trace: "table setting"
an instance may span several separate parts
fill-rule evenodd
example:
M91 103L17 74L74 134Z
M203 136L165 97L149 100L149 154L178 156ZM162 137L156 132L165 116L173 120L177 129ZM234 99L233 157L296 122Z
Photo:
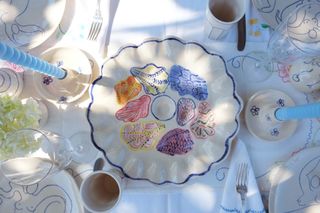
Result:
M205 0L198 1L184 0L140 0L136 1L124 0L40 0L0 0L0 212L63 212L67 213L98 212L221 212L257 213L319 212L319 180L318 162L320 135L319 75L320 32L319 1Z

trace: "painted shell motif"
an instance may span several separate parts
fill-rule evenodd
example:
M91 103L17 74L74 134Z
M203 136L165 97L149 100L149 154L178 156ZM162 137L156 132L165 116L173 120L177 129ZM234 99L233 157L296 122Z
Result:
M117 111L115 115L118 120L121 120L125 122L134 122L140 119L140 118L144 118L148 116L149 112L149 108L151 100L151 99L148 95L144 95L139 98L128 102L124 107Z
M134 151L145 150L149 150L154 148L156 143L158 142L158 139L160 135L165 128L165 125L162 123L154 121L145 121L147 122L128 123L124 124L121 128L120 131L120 135L121 141L128 145L129 149L133 150Z
M185 154L191 150L192 150L192 146L194 143L191 138L190 132L186 129L177 128L172 130L171 130L164 135L161 139L156 147L158 151L172 156L176 154L180 155Z
M207 102L200 102L198 108L198 115L196 119L191 123L190 127L192 132L197 138L204 139L215 134L215 128L214 130L215 125L214 120L214 114L212 110Z
M178 91L179 95L183 96L186 95L190 95L194 97L196 99L201 101L202 100L206 100L208 96L208 93L206 81L199 76L195 74L193 74L190 70L186 69L181 66L177 65L173 65L170 70L169 82L170 84L172 89Z
M133 76L129 76L126 80L123 80L116 84L114 87L117 96L117 100L119 104L124 104L128 102L131 99L135 97L141 92L142 88L142 87L136 80Z
M183 126L187 124L189 122L195 117L196 113L196 105L194 101L192 99L188 98L181 98L178 100L177 107L177 113L176 120L178 124L178 125Z
M130 70L131 74L137 78L139 82L143 85L146 94L157 95L161 93L164 93L168 85L168 75L166 71L165 67L158 66L152 63L151 63L141 67L132 67Z

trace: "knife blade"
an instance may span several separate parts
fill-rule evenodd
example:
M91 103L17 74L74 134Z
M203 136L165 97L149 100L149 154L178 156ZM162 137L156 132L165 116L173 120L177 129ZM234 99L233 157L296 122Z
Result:
M238 38L237 47L238 51L242 51L245 47L246 39L246 21L245 14L238 22L237 26L238 28Z

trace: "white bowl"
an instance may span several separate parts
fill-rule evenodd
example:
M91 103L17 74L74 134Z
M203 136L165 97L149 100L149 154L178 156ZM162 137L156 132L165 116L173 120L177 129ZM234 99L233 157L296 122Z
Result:
M68 103L73 102L79 99L86 91L89 87L92 80L92 71L90 62L86 55L80 49L69 47L61 47L48 50L41 54L41 58L48 62L61 68L67 71L67 76L62 80L39 73L35 71L33 77L34 82L37 90L40 95L45 99L56 102L64 102Z

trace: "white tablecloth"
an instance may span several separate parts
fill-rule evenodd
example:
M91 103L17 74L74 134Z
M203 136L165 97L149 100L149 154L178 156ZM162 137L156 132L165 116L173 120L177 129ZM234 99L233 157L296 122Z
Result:
M221 54L227 62L228 70L237 78L238 92L245 103L253 93L259 90L268 88L279 89L290 95L297 104L313 102L315 98L309 95L294 90L288 80L288 73L284 68L277 73L273 73L272 77L261 83L253 83L247 82L240 65L243 58L248 53L254 50L265 51L270 33L268 29L264 27L265 22L249 0L247 3L247 44L244 52L238 52L236 48L237 31L235 25L224 41L213 41L208 39L203 30L207 0L194 1L190 0L165 0L161 1L151 0L132 1L128 0L116 1L111 1L111 5L118 5L114 18L108 49L108 56L114 55L120 47L129 44L139 44L150 37L163 38L170 36L176 36L185 40L199 42L212 52ZM118 211L129 206L139 212L144 209L137 200L157 203L153 209L154 212L216 212L221 199L221 194L225 179L219 175L225 175L229 167L228 159L222 165L218 165L203 177L197 178L182 188L178 188L173 192L165 192L151 196L133 193L129 195L126 200L119 206ZM310 146L318 142L317 138L319 123L315 120L305 120L301 122L295 134L287 140L275 143L263 141L255 138L249 133L242 119L241 127L238 136L245 144L248 150L263 199L267 201L270 184L269 180L271 175L270 170L280 162L285 160L300 149ZM133 187L149 185L131 182ZM153 191L154 187L150 186L149 192ZM207 202L200 202L203 198ZM200 196L202 193L207 196ZM140 190L132 190L136 192Z
M200 43L211 51L222 55L227 63L228 69L237 79L238 92L245 103L252 94L259 89L272 88L284 90L298 103L313 102L313 97L295 91L288 82L286 72L274 73L270 79L260 84L248 83L242 73L240 63L245 54L253 50L265 50L269 33L268 29L261 27L263 21L252 6L250 1L247 1L247 44L244 52L237 52L236 47L236 25L223 41L210 41L204 34L203 26L205 15L206 0L139 0L135 1L129 0L102 0L102 8L104 15L104 31L99 37L98 42L90 42L85 39L88 32L95 5L92 0L69 0L69 5L75 7L75 13L70 25L62 26L56 36L65 36L55 45L73 45L84 49L96 57L100 66L107 49L109 57L116 53L119 48L130 43L139 44L143 41L152 37L161 38L169 36L176 36L188 41L195 41ZM204 176L193 178L183 186L177 186L173 185L162 187L145 182L128 180L127 187L124 192L122 200L113 212L173 212L218 212L220 205L231 156L224 162L214 167ZM278 162L286 159L296 151L314 143L318 143L317 137L319 124L317 120L307 120L300 123L297 131L293 137L279 143L270 143L253 138L248 132L245 125L241 122L241 128L238 136L246 145L260 189L264 198L268 196L270 169ZM85 115L89 100L87 94L84 98L72 105L64 106L62 114L56 105L46 102L49 109L49 119L45 128L62 134L68 137L78 131L89 131L89 126ZM82 178L92 170L91 165L81 165L76 163L68 170L79 184ZM38 54L55 43L54 38L49 42L33 51L34 54ZM23 91L22 97L38 96L31 88ZM25 72L25 79L26 85L32 85L32 73ZM106 45L102 45L105 41Z

